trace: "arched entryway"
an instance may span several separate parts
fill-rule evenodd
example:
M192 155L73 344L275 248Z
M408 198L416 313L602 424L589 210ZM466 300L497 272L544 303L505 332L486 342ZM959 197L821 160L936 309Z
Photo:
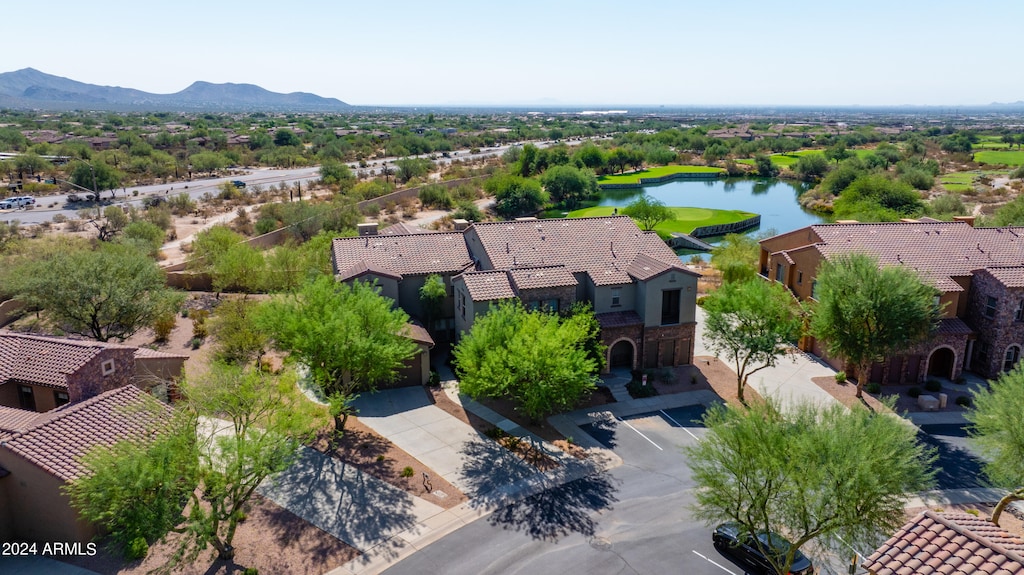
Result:
M609 350L609 367L613 369L618 368L623 368L632 369L634 365L635 351L635 347L632 341L627 339L621 339L613 344Z
M952 380L955 357L953 350L947 347L941 347L934 350L929 358L927 375L932 376L946 378Z
M1021 351L1021 346L1014 344L1008 347L1004 355L1003 371L1006 372L1011 371L1016 366L1020 359Z

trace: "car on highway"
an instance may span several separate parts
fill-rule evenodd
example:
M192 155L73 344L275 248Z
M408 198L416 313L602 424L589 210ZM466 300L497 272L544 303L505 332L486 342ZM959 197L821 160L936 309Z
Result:
M772 565L761 549L772 554L776 563L780 562L793 544L777 533L747 533L738 523L728 522L716 527L713 533L713 540L715 548L755 568L763 575L782 575ZM814 569L810 560L797 549L788 575L813 575Z
M67 196L67 203L74 203L82 201L94 201L96 197L94 193L78 194L72 193Z
M6 200L0 200L0 209L11 209L25 207L34 206L36 202L35 198L31 196L18 196L5 199Z
M246 183L242 181L238 180L235 180L231 181L232 186L233 185L237 188L244 188L246 187Z

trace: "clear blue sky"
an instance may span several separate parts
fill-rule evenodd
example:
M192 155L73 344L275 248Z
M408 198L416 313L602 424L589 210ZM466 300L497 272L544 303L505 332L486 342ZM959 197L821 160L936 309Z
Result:
M27 67L89 83L130 87L158 93L178 92L194 81L252 83L277 92L305 91L359 105L537 104L641 105L965 105L1024 100L1024 50L1019 43L1024 14L1023 0L831 0L770 2L766 0L517 0L381 0L371 1L159 0L50 0L43 2L11 2L2 9L8 31L0 72Z

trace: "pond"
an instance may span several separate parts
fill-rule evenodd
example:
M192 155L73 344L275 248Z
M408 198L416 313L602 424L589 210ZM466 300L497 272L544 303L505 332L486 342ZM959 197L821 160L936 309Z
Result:
M760 234L772 230L776 233L783 233L809 225L826 222L826 217L803 209L796 198L809 187L804 183L770 179L728 178L705 180L677 180L641 188L608 190L601 193L600 206L624 207L644 194L661 201L667 206L698 207L716 209L743 210L762 215L760 228L751 229L747 233ZM708 243L716 244L721 237L705 238Z

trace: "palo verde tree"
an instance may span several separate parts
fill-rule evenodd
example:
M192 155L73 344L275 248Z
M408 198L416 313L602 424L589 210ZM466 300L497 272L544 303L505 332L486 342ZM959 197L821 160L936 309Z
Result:
M337 432L341 434L352 410L351 403L360 392L372 391L378 384L395 380L405 361L413 357L417 349L416 344L404 335L407 329L408 315L400 309L394 309L389 299L381 296L374 285L362 282L340 283L330 276L320 276L290 295L276 298L264 304L256 314L256 324L270 335L276 348L291 353L293 357L309 368L311 377L329 400Z
M926 489L932 484L934 454L916 440L916 429L895 418L876 414L864 408L848 409L838 403L826 408L813 403L799 403L782 410L774 400L751 404L748 408L715 406L706 413L703 421L708 430L702 441L686 449L697 486L695 516L711 525L732 520L746 533L776 532L788 537L794 544L784 556L759 549L778 573L789 573L796 551L812 540L837 549L841 540L856 546L872 547L881 533L890 533L904 522L904 505L910 494Z
M791 295L780 285L754 278L741 282L726 282L704 300L703 308L706 313L704 339L708 349L717 355L724 355L732 365L737 375L737 393L739 401L744 402L744 393L749 377L756 372L776 365L779 359L785 355L789 345L797 336L802 324L799 306Z
M593 331L592 312L580 308L567 318L543 311L528 311L517 301L502 303L475 321L471 331L463 337L453 351L462 392L472 397L507 397L516 402L517 408L533 420L574 407L587 392L594 390L601 363L594 358L592 342Z
M674 219L674 215L671 209L665 206L665 204L659 200L644 195L623 208L621 212L637 221L640 226L646 231L651 231L659 224L665 221Z
M975 439L983 454L983 467L987 476L997 485L1012 487L993 510L991 520L998 526L1001 513L1007 505L1015 501L1024 500L1024 426L1020 423L1024 410L1024 368L1019 364L1011 371L1003 374L996 380L990 382L989 388L976 391L974 395L975 407L965 415L971 423L969 433Z
M302 443L311 440L316 426L313 406L298 393L294 377L273 378L260 371L215 364L204 378L181 384L182 399L177 405L174 418L161 437L147 445L125 445L93 454L84 460L90 472L67 487L73 501L85 516L100 519L117 539L141 536L151 540L172 532L182 533L176 551L163 569L194 561L207 547L214 547L223 561L234 558L233 539L245 505L264 479L289 467ZM118 514L133 509L130 525Z
M20 271L12 276L10 287L19 299L38 309L44 309L67 332L104 342L114 339L124 340L166 313L176 311L184 295L166 286L164 274L144 252L132 245L105 243L97 251L77 250L64 253L58 252L49 257L20 264Z
M823 341L830 355L843 358L857 369L857 398L862 397L862 390L869 376L872 363L899 352L927 338L939 322L940 308L935 304L936 289L923 283L913 270L899 266L880 267L876 258L865 254L849 254L822 263L817 275L817 304L813 309L811 333Z

